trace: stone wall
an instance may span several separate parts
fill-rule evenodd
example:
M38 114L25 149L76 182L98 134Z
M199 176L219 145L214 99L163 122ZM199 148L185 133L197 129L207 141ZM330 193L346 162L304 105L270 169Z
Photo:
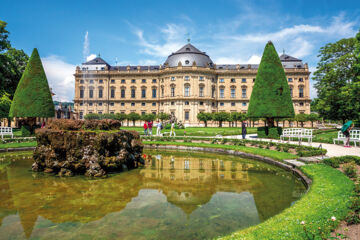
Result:
M133 131L123 131L125 130L103 132L95 131L76 131L52 129L45 128L36 130L37 147L34 152L34 163L32 167L33 171L41 171L58 174L60 176L71 176L75 174L84 174L91 177L100 177L104 176L109 172L117 172L137 167L139 163L143 163L142 155L143 145L137 132Z

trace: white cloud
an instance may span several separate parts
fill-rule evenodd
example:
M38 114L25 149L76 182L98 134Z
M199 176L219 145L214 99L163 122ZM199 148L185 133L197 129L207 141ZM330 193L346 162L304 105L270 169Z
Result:
M53 100L64 101L73 101L74 95L75 80L73 75L75 72L76 66L68 63L64 61L61 57L53 55L41 59L43 64L50 88L52 88L52 91L57 95L53 96Z
M90 54L90 55L86 57L86 61L90 61L96 58L98 56L95 54Z
M256 55L252 55L248 60L246 60L234 57L224 57L214 58L214 62L217 64L259 64L261 60L261 57Z

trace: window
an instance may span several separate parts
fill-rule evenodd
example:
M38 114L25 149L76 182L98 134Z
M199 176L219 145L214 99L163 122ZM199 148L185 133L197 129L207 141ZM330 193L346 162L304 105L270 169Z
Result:
M143 111L142 110L141 115L145 115L147 113Z
M142 79L142 83L146 83L146 79Z
M235 93L236 89L235 88L231 88L231 98L235 98L236 96L236 91Z
M89 98L93 98L93 89L90 89L89 92Z
M237 104L235 102L231 102L231 106L235 106Z
M133 102L132 101L131 106L135 106L135 103Z
M242 88L242 98L246 98L246 94L247 96L246 92L246 88Z
M152 91L152 98L156 98L157 93L157 89L155 88L153 88Z
M144 102L141 103L142 106L146 106L146 103Z
M299 87L299 97L302 98L304 97L304 88L303 87Z
M102 106L102 102L100 102L99 101L98 106Z
M112 112L111 110L110 114L114 114L113 110Z
M299 104L300 106L304 106L304 102L300 102Z
M246 78L242 78L242 83L246 83Z
M175 97L175 87L171 87L171 97Z
M220 96L219 95L220 98L224 98L224 88L220 88L220 92L219 94Z
M131 98L135 98L135 90L137 89L132 88L131 91Z
M125 103L123 102L122 101L120 105L122 106L125 106Z
M123 87L121 90L121 98L125 98L125 89Z
M189 64L190 63L188 59L187 61L186 59L185 64Z
M187 97L191 96L190 95L190 86L185 86L184 96Z
M224 103L222 102L221 101L220 106L224 106Z
M83 106L83 102L82 102L78 105Z
M152 79L152 83L156 83L157 81L157 79Z
M84 98L84 89L80 89L80 98Z
M231 81L229 82L234 83L236 82L235 78L231 78Z
M146 98L146 88L142 88L141 91L141 96L142 98Z
M185 101L185 105L189 105L189 101Z
M121 82L122 84L126 83L125 79L122 79Z
M175 105L175 102L171 102L171 105Z
M185 111L185 120L189 120L189 111Z
M80 112L79 114L79 118L82 119L83 119L83 112Z
M293 88L290 88L290 94L292 98L293 96Z
M115 83L115 79L111 79L111 83L114 84Z
M94 80L90 80L89 83L92 84L94 83Z
M136 83L136 81L137 80L133 79L132 78L131 83Z
M220 78L219 82L222 83L224 83L224 78Z
M101 80L100 78L99 83L102 84L103 82L102 78Z
M204 79L203 75L202 77L201 75L199 78L200 81L203 81Z
M84 84L84 80L80 80L80 84Z
M154 102L153 101L152 106L156 106L156 102Z
M213 99L215 96L215 87L213 87L212 90L212 94L211 95Z
M198 103L200 104L201 106L205 103L201 101L201 102Z
M205 87L201 86L199 88L199 97L204 97L204 88Z
M175 77L172 76L171 79L171 81L175 81Z
M100 88L99 91L99 98L102 98L103 96L103 89Z
M185 76L184 79L185 80L189 80L189 76Z
M113 88L111 88L110 94L111 98L115 98L115 89Z
M89 106L93 106L93 103L91 102L90 101Z
M102 111L98 111L98 114L102 114Z
M288 82L293 82L293 79L292 78L288 78Z
M303 82L303 78L299 78L299 82Z
M243 101L242 106L246 106L247 104L248 103L244 102Z
M156 115L156 112L152 112L153 115Z
M114 106L114 102L110 102L110 106Z

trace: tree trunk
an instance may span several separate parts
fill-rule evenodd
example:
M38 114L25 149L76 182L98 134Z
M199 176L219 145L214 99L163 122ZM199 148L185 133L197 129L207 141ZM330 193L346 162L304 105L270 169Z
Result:
M219 127L222 127L222 121L219 121Z
M274 127L274 118L266 118L267 127L272 128Z
M9 118L7 118L8 123L8 127L11 127L11 119Z
M207 127L207 121L204 121L205 127Z
M297 125L298 128L298 123L300 122L296 121Z
M311 125L313 129L313 121L311 121Z

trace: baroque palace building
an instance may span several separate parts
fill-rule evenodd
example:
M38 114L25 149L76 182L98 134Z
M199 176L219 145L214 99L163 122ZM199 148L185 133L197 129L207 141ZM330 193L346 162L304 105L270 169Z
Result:
M198 112L241 112L246 113L259 64L215 64L207 54L188 43L176 52L170 54L163 65L149 66L111 66L99 56L92 60L82 64L76 68L75 79L75 92L74 107L78 117L82 119L89 113L109 114L122 113L157 114L163 112L172 114L186 125L199 125L197 118ZM310 113L310 104L309 69L307 63L303 64L301 60L282 53L280 57L283 64L290 88L294 105L295 113Z

